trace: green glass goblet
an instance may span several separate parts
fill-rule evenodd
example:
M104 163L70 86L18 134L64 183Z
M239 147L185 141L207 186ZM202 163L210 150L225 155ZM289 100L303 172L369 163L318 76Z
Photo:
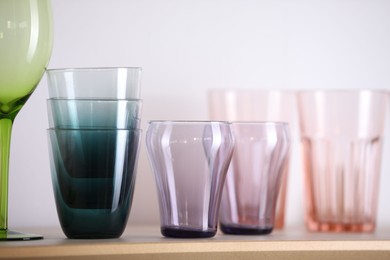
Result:
M51 56L52 44L52 21L51 4L50 0L1 0L0 3L0 240L19 240L38 239L43 237L39 235L26 234L10 231L8 228L8 186L10 143L13 122L18 113L21 109L40 81Z

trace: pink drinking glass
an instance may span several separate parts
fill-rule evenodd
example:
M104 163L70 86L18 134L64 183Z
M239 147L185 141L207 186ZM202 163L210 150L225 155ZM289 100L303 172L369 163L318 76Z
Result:
M211 120L247 121L279 121L288 122L290 128L292 139L297 135L293 134L298 131L298 123L296 119L296 96L293 91L283 90L242 89L213 89L208 92L208 97L209 115ZM282 178L281 185L277 202L274 228L279 229L284 228L288 176L290 169L290 154L287 154L287 161ZM290 150L294 150L293 143Z
M375 230L378 199L379 179L381 168L381 160L383 141L383 135L388 99L386 91L374 90L318 90L316 91L302 91L297 94L298 108L300 117L302 152L304 166L306 198L306 210L305 219L307 227L310 231L322 231L343 232L347 231L362 232L371 232Z
M233 155L226 178L224 190L221 203L220 216L220 225L223 232L229 234L270 234L274 228L275 210L281 182L286 165L288 153L290 145L290 136L288 124L283 122L232 122L232 131L235 139L235 143Z

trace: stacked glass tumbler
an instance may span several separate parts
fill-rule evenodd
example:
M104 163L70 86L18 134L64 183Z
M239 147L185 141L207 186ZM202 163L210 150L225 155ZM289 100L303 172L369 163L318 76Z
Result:
M126 226L132 202L141 135L140 123L141 119L142 101L140 97L140 88L141 68L80 68L76 69L53 69L47 71L49 91L49 98L47 102L49 126L48 132L50 163L53 187L59 220L63 231L68 238L116 238L121 236Z

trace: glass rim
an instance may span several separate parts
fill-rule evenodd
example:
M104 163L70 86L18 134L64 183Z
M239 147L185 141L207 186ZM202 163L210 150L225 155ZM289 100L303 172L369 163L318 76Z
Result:
M225 93L231 92L236 93L255 92L274 93L278 93L293 94L298 90L283 88L212 88L207 90L210 93L218 93L216 92Z
M56 97L52 97L46 99L47 102L56 101L69 101L76 102L74 101L89 102L122 102L120 103L127 102L136 102L143 103L143 99L131 99L133 98L125 99L119 99L101 98L72 98Z
M207 90L210 93L226 93L230 92L235 93L256 92L273 93L271 92L278 93L292 94L296 93L317 92L359 92L363 91L374 92L381 92L390 93L390 90L388 90L384 88L358 88L354 89L344 88L333 88L325 89L327 88L305 89L296 89L276 88L212 88Z
M137 132L142 133L142 129L138 128L131 129L125 128L68 128L63 128L52 127L45 129L49 132L64 131L72 131L93 132L91 131L100 132L109 132L107 131L113 132L117 131L124 132Z
M49 68L44 69L49 73L54 72L79 72L98 71L115 71L121 69L137 71L141 71L143 70L142 67L112 67L106 66L108 67L84 67L64 68L53 68L47 69Z
M213 124L211 123L222 124L231 125L231 122L226 120L150 120L149 119L148 124L189 124L187 125L194 124Z
M269 120L271 121L230 121L232 125L259 125L259 126L263 125L266 126L264 125L283 126L289 126L289 123L286 121L275 121Z
M301 89L296 91L297 94L314 93L343 93L341 92L348 93L356 93L363 92L382 93L389 94L390 92L389 90L383 89L365 88L347 89L348 88L342 89L343 88L335 89L324 89L320 88L322 89Z

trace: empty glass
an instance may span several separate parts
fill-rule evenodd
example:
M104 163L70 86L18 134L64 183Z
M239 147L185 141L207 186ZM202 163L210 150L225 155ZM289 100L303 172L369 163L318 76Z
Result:
M51 69L47 71L49 88L49 98L55 98L80 99L140 99L141 79L141 68L70 68L68 69Z
M133 130L81 129L48 129L50 162L57 212L62 229L66 236L70 238L115 238L120 237L126 226L132 202L135 181L138 152L141 134L141 130Z
M55 69L47 71L50 97L47 101L50 130L48 129L51 169L57 212L63 232L69 238L115 238L120 237L126 226L132 202L140 140L141 136L140 123L142 101L139 97L140 93L140 68L81 68L77 69Z
M298 123L296 119L296 97L295 92L286 90L245 89L213 89L208 92L209 115L211 120L246 121L273 121L288 122L292 138L291 150L294 150L294 145L299 142L295 137L298 132ZM284 169L283 177L277 203L275 222L274 228L280 229L284 227L287 189L288 176L291 169L290 165L290 158L297 155L297 153L290 153L287 160L289 161Z
M140 127L142 104L142 100L116 100L82 99L48 99L47 102L49 125L50 128L70 128L74 129L81 128L104 128L111 129L115 128L122 129L136 129Z
M211 237L215 235L217 230L218 214L223 185L234 147L234 142L229 122L201 121L150 121L146 136L146 144L149 157L156 181L160 209L161 233L168 237Z
M232 130L235 140L235 145L233 154L226 179L221 203L220 218L220 223L221 229L224 233L233 234L268 234L273 231L274 225L276 204L281 182L285 173L284 169L287 167L287 158L290 145L289 128L287 123L279 122L232 122Z
M306 220L307 228L311 231L338 231L373 232L375 228L378 199L379 178L381 170L381 160L383 140L383 132L385 123L388 98L386 91L374 90L315 90L298 92L298 105L300 118L306 194Z

